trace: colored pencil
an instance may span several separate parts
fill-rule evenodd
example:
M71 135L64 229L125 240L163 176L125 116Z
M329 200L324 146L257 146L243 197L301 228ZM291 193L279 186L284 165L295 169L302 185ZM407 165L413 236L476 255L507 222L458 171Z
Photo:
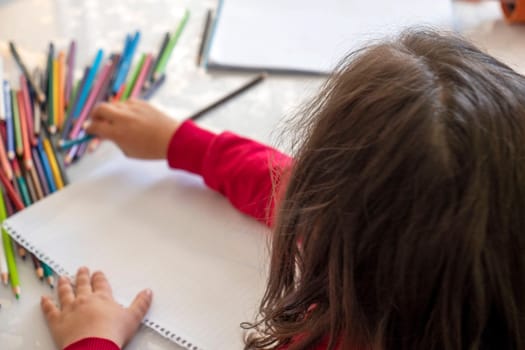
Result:
M145 59L142 66L141 71L134 84L134 86L131 92L130 96L131 98L135 98L139 97L139 95L145 82L146 76L149 70L149 68L152 62L152 55L148 54Z
M142 54L140 59L133 72L127 84L126 83L126 88L124 92L121 97L121 100L124 101L128 99L132 91L132 90L136 83L138 77L141 72L147 55L145 54L146 53Z
M148 89L153 81L153 74L166 47L170 39L170 33L166 32L162 41L158 52L156 56L155 55L155 59L152 63L145 82L145 88Z
M45 138L42 140L44 149L48 159L55 182L57 189L58 190L63 189L64 185L60 172L57 162L57 160L52 149L51 142L48 138Z
M57 129L62 129L63 124L64 120L65 100L64 96L65 90L65 73L66 75L65 68L66 70L65 63L65 53L62 51L60 51L58 56L57 63L57 103L58 109L56 125L57 123Z
M35 195L34 200L36 201L44 198L45 196L38 174L38 170L33 167L31 169L27 170L27 174L29 174L29 175L31 186L34 190L35 191Z
M134 37L129 44L126 49L121 58L120 65L117 71L116 75L115 80L112 87L112 91L115 95L119 91L121 87L124 83L127 77L129 69L131 65L135 51L138 45L140 38L140 32L137 31Z
M34 105L33 124L33 134L32 140L33 146L37 146L36 145L38 141L35 135L37 136L40 132L41 109L39 104L34 102L33 107ZM42 76L40 71L37 67L33 73L34 78L36 83L40 84L42 80Z
M114 97L113 100L113 102L121 100L121 97L124 92L125 88L126 90L126 85L125 83L123 84L122 85L120 89Z
M55 111L52 109L54 108L53 85L54 77L53 79L54 71L53 73L54 65L54 46L51 42L49 46L46 77L47 81L47 104L46 113L47 111L46 119L48 129L54 122L54 117Z
M140 99L149 100L158 89L164 84L166 77L166 75L162 75L162 76L150 84L149 88L141 93Z
M13 173L4 145L4 139L1 134L0 137L0 163L2 167L5 174L9 180L13 180Z
M73 102L69 109L67 117L61 134L61 138L63 139L67 138L73 124L74 123L73 112L77 105L80 97L80 91L82 91L85 85L88 76L90 71L89 67L85 68L83 77L77 89L74 97Z
M25 108L23 107L24 103L22 91L19 91L18 94L20 127L23 146L23 156L26 167L29 168L32 166L31 154L30 152L29 137L27 129L27 119L25 115Z
M21 199L18 194L15 190L12 184L3 173L4 172L0 172L0 180L2 183L11 201L18 211L24 209L24 205Z
M20 78L20 84L23 100L26 129L28 140L32 145L36 145L36 138L34 137L33 120L33 111L31 99L28 85L26 80L23 74Z
M22 197L23 202L26 207L31 205L32 201L29 193L27 185L23 176L22 175L20 168L16 159L15 158L12 162L13 169L20 193Z
M16 139L15 137L16 143L16 154L20 156L24 155L23 154L23 142L22 135L20 127L19 104L18 100L18 96L16 91L12 90L11 92L12 96L12 100L13 122L14 128Z
M69 149L74 146L77 145L87 142L93 139L95 137L92 135L85 135L82 137L80 137L76 139L70 140L61 140L59 143L60 148L64 150Z
M88 116L92 109L95 103L96 98L98 95L102 87L111 68L111 64L106 64L102 69L97 80L90 93L89 97L84 106L81 113L75 121L75 123L68 137L72 139L76 138L83 125L84 122Z
M170 56L178 40L181 35L186 24L188 20L190 13L188 10L186 10L183 17L178 26L173 36L170 40L165 49L153 74L153 79L155 80L159 78L164 74L167 63Z
M10 50L16 62L22 71L31 86L31 89L35 92L37 100L41 103L44 103L46 98L40 87L36 85L20 56L13 42L9 42L9 44Z
M103 57L103 51L99 49L96 55L93 63L90 69L84 85L82 89L79 94L79 98L72 114L72 118L75 119L79 116L90 91L94 81L97 72Z
M62 158L58 151L58 148L55 142L56 138L51 138L50 135L46 135L49 140L50 140L49 144L51 149L53 158L55 159L63 186L69 185L69 181Z
M47 264L43 263L42 264L44 275L44 277L47 281L51 288L54 288L54 282L53 273L51 269Z
M245 84L229 93L223 97L204 108L194 113L187 118L191 120L196 120L205 114L221 105L242 93L261 82L267 77L266 73L261 73L249 81Z
M0 277L3 284L6 285L8 284L9 272L7 262L6 254L6 250L4 246L3 239L0 239Z
M49 130L53 134L57 131L60 118L59 95L59 67L58 58L53 60L52 90L53 101L52 99L53 112L52 119L50 117Z
M26 171L22 171L22 178L23 178L29 193L31 204L37 202L39 199L36 189L30 176L30 174L28 170L24 170Z
M67 58L67 71L65 80L65 84L64 97L65 105L69 107L70 103L70 97L72 96L73 82L73 76L75 64L76 48L76 42L74 39L70 44L68 53Z
M20 297L21 292L19 279L12 242L10 237L7 233L3 227L1 228L2 234L2 238L6 256L7 263L9 271L10 282L14 293L17 299ZM0 225L7 217L6 211L3 194L0 198Z
M0 120L5 120L6 116L6 110L4 92L3 93L4 87L4 68L3 59L0 55L0 83L2 86L2 90L0 94Z
M201 37L201 40L197 57L196 62L196 66L201 66L205 47L206 47L207 39L209 35L209 31L212 17L212 10L208 8L205 21Z
M54 178L49 161L43 147L42 137L41 137L37 146L37 149L44 173L46 177L49 188L50 193L54 193L57 189Z
M15 144L13 124L12 106L12 102L10 86L8 81L3 81L3 91L6 110L6 117L5 121L6 129L7 154L9 159L13 159L15 156Z
M32 148L33 161L34 165L33 172L35 172L38 177L38 182L40 185L43 194L42 198L50 194L51 193L49 189L49 187L47 181L38 152L36 148Z
M44 271L41 262L37 259L35 255L31 254L31 256L33 264L35 271L36 274L39 279L43 280L44 276Z

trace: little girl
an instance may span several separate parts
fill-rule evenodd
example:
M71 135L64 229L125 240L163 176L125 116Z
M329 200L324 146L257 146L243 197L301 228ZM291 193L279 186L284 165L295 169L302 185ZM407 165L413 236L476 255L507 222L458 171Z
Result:
M301 131L294 160L271 148L227 132L216 135L189 122L178 123L142 101L100 105L93 114L88 132L114 141L129 158L166 159L170 167L202 175L207 186L225 195L237 209L271 226L273 233L270 275L257 319L241 325L248 330L244 349L412 349L525 349L525 77L462 39L425 30L410 30L393 41L377 44L349 55L321 90L319 96L295 119ZM86 268L79 269L75 291L65 278L59 280L60 309L44 296L41 305L58 348L70 350L105 349L121 349L135 333L152 300L151 290L142 291L128 309L114 302L108 282L100 271L91 276Z

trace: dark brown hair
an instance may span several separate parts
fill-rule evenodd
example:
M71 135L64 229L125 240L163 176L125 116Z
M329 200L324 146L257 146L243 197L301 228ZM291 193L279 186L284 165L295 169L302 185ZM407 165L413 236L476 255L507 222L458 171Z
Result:
M243 326L252 330L246 340L246 349L273 349L289 343L290 349L306 349L325 341L330 349L525 349L525 78L507 66L460 38L423 29L415 29L406 32L395 40L376 44L350 55L328 81L317 98L303 110L299 124L304 132L284 197L279 206L272 247L270 275L257 322Z

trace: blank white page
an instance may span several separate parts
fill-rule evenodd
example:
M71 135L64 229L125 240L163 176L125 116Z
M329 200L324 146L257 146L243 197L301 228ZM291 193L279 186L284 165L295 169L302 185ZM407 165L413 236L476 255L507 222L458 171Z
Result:
M4 225L13 237L62 274L71 275L82 265L105 271L112 284L115 297L121 304L128 305L138 291L148 287L154 292L153 305L144 323L179 344L190 349L242 349L242 332L239 323L253 320L266 282L268 231L263 225L235 210L224 197L204 187L201 178L182 172L169 170L164 162L145 162L120 159L97 171L86 180L76 183L39 202L7 220Z
M208 60L208 67L251 69L263 69L321 73L330 73L337 62L349 52L358 48L370 40L396 34L406 27L416 25L430 25L440 28L452 29L452 0L376 0L372 1L360 0L222 0L219 8L216 26L212 37Z

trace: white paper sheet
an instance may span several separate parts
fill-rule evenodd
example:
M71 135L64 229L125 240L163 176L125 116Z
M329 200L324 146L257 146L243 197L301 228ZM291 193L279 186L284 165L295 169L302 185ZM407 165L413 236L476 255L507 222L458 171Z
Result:
M266 271L268 232L264 226L239 213L220 195L206 188L199 177L168 169L164 162L151 163L120 159L96 172L86 180L74 184L8 219L4 224L12 236L56 269L72 276L78 267L85 265L91 268L105 270L112 285L116 300L127 306L138 291L148 287L154 292L153 304L145 323L179 344L190 349L241 349L243 334L239 324L253 319L266 282Z
M352 0L223 0L218 13L218 19L211 42L208 61L208 67L215 67L249 69L261 69L323 73L329 73L340 59L353 50L359 48L370 40L396 34L408 26L421 25L430 25L440 28L452 29L452 0L376 0L372 1Z

